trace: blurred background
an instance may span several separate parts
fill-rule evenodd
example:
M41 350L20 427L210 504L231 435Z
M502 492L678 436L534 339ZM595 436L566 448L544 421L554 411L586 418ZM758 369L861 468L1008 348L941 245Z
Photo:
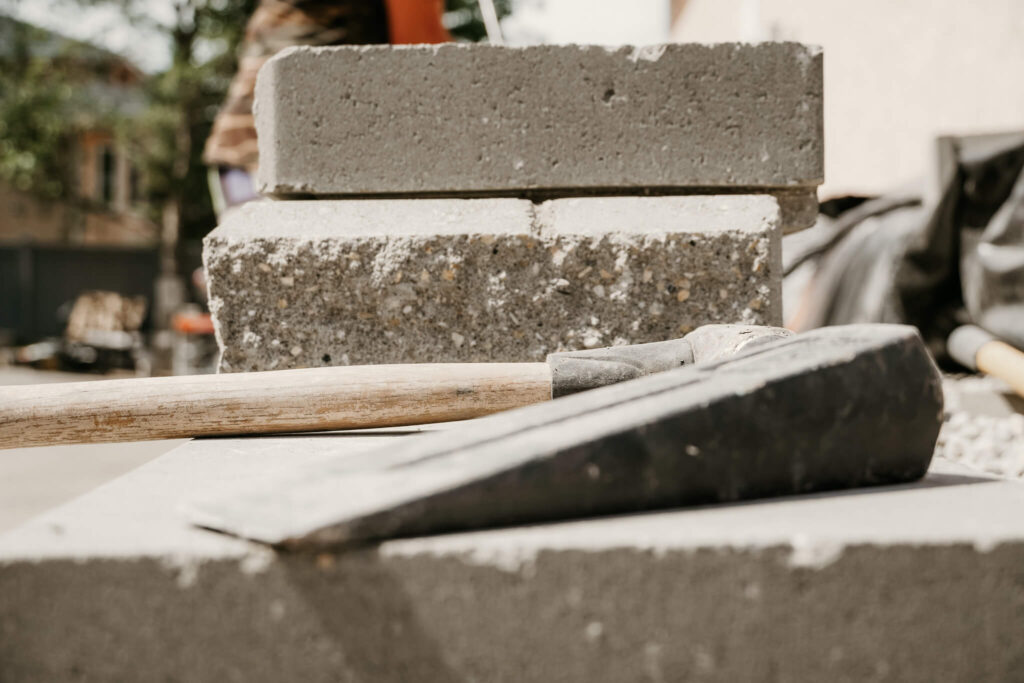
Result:
M109 373L156 374L203 372L213 369L215 347L203 300L200 239L217 224L202 152L236 69L245 26L258 0L0 0L0 363ZM876 197L932 172L936 136L1021 129L1024 122L1024 89L1015 86L1024 69L1024 4L1018 0L920 0L847 2L840 0L499 0L494 6L507 44L565 43L636 44L664 42L795 40L825 47L826 179L819 198ZM477 0L446 0L443 23L455 40L488 40Z
M823 212L816 227L786 238L785 316L793 329L845 322L910 322L920 327L940 361L948 331L971 319L1024 345L1024 91L1024 0L491 0L493 15L482 12L479 0L436 0L444 3L441 40L501 40L510 45L553 43L634 44L688 42L794 40L824 47L826 178L819 192ZM217 354L201 268L201 240L216 224L231 184L215 187L217 167L204 162L204 146L239 68L246 25L259 0L0 0L0 384L64 381L93 377L203 373L214 370ZM0 530L173 447L175 442L8 450L0 462Z

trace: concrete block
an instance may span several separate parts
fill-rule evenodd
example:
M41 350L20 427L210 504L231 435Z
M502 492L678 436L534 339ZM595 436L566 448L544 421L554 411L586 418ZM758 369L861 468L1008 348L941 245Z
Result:
M681 44L614 49L592 46L493 47L487 45L302 47L285 50L262 68L256 88L256 114L260 153L259 184L263 192L277 195L552 196L606 193L780 192L786 226L804 227L813 222L814 192L823 177L822 58L819 48L793 43Z
M538 361L552 351L671 339L705 323L781 324L780 234L776 202L766 196L565 198L538 205L515 199L320 200L252 203L232 214L205 239L205 259L224 372L332 365L403 362Z
M279 554L237 539L187 526L177 512L181 503L222 490L225 482L256 484L290 468L331 460L369 457L370 450L416 429L328 436L195 441L0 538L0 680L377 681L485 681L763 680L765 673L784 681L1015 681L1024 655L1024 516L1024 486L937 462L923 483L895 487L397 541L345 554Z

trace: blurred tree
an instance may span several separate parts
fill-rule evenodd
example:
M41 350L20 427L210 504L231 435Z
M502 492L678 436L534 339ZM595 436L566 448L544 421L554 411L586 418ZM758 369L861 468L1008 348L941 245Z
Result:
M120 117L118 104L95 97L95 87L120 60L116 55L6 17L0 17L0 179L17 189L50 200L76 201L74 168L68 153L75 130L96 126L114 127Z
M146 0L80 0L86 4L113 4L119 6L127 19L135 25L154 29L166 37L171 49L171 64L166 70L151 77L147 83L149 106L145 114L132 121L124 130L125 138L139 148L135 157L141 161L149 204L161 210L165 230L171 232L170 239L199 239L215 225L215 218L206 183L206 172L201 160L202 146L237 65L237 51L248 18L258 0L172 0L174 22L161 24L150 16Z
M20 191L33 193L45 199L63 199L71 191L68 165L60 152L67 146L69 131L67 115L72 94L71 87L39 61L30 59L19 59L13 65L7 61L0 70L0 178Z

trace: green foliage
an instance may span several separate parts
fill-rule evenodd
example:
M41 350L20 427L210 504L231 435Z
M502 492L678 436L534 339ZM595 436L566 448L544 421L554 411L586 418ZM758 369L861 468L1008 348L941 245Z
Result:
M149 105L145 113L133 122L127 137L138 143L141 154L135 156L142 164L150 206L160 207L169 201L178 204L182 239L199 239L211 229L216 222L207 186L206 171L201 158L203 146L237 65L237 51L249 16L257 4L257 0L176 0L176 23L156 27L166 35L172 48L171 65L167 70L150 78L146 85ZM126 13L145 10L145 2L136 3L129 0L121 3Z
M5 45L0 56L0 179L19 190L31 193L48 200L68 199L73 196L74 186L72 133L81 125L103 123L112 125L117 114L96 107L84 85L91 76L87 69L102 67L103 52L98 51L86 53L85 45L58 38L54 34L1 17L0 30Z
M0 178L19 190L36 194L47 199L63 198L70 190L62 150L66 149L70 132L66 113L72 97L71 86L44 77L42 66L31 64L20 74L4 71L0 78Z
M448 29L456 39L473 42L479 42L487 37L486 31L480 10L478 0L446 0L445 7L447 19L452 22ZM512 0L494 0L495 8L499 20L508 15L511 11Z

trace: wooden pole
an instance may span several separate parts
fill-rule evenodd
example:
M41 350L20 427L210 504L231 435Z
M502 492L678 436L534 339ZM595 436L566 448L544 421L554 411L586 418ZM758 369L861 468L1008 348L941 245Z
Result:
M117 380L45 385L0 387L0 448L76 443L128 441L214 435L234 435L380 427L463 420L551 399L551 371L546 363L462 363L355 366L229 374Z
M980 346L976 353L975 360L978 369L985 373L999 378L1009 384L1018 395L1024 397L1024 353L1012 346L1001 341L991 341Z

